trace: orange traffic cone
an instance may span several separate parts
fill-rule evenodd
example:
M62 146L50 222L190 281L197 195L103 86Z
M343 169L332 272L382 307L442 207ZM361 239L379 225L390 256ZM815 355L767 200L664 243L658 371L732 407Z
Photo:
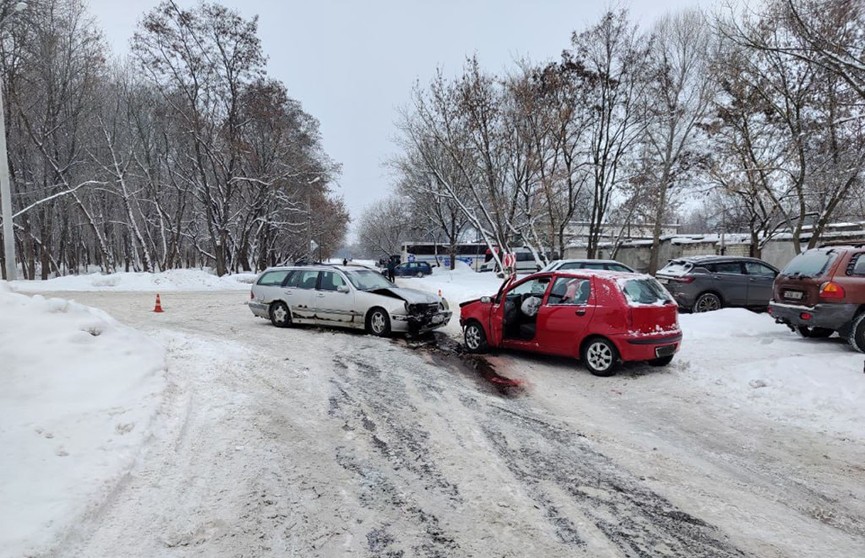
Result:
M153 311L153 312L160 313L164 312L161 306L160 295L156 293L156 298L155 307Z

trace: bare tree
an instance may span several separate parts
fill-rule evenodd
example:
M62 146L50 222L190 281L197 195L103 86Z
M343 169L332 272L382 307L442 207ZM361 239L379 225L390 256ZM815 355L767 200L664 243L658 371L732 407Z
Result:
M429 183L440 199L450 199L465 216L470 226L480 234L489 247L497 246L508 250L517 206L515 189L508 184L505 171L507 155L502 140L501 92L492 77L484 75L475 59L469 61L462 77L455 83L447 83L441 73L433 80L428 91L415 87L412 112L405 111L400 126L407 145L419 155L423 165L434 179Z
M412 227L404 207L396 197L390 197L373 204L363 213L358 222L358 242L366 253L387 256L400 253L401 243L409 238Z
M646 111L648 123L644 139L651 168L655 171L650 184L650 199L652 203L652 244L648 271L651 275L657 271L662 224L670 215L669 200L674 187L681 186L693 175L695 161L702 155L695 140L714 93L707 69L710 39L704 16L698 11L692 10L662 19L654 28L654 39L650 56L652 70L647 89Z
M222 275L229 270L229 242L234 208L244 174L242 153L239 149L242 143L241 99L246 87L263 76L265 61L256 32L257 20L245 21L237 13L219 5L202 3L196 10L183 10L172 0L166 0L147 14L133 40L132 50L151 80L165 92L165 97L175 116L185 123L190 151L183 178L193 190L206 215L206 225L211 247L207 254L215 263L217 274Z
M607 12L598 24L586 31L572 36L572 49L564 54L565 62L584 68L588 75L595 116L589 123L592 199L587 256L596 258L601 234L613 200L622 183L628 181L625 165L631 161L632 150L646 128L646 120L641 117L640 104L643 100L647 81L644 61L648 56L650 40L642 36L630 21L626 11Z
M407 142L404 146L404 154L394 159L390 164L396 176L396 192L404 197L407 203L404 210L408 213L415 236L412 240L441 243L446 245L451 269L455 268L457 256L456 246L462 239L468 227L469 220L454 199L440 184L425 162L422 153ZM440 162L439 172L447 176L452 187L458 187L463 182L459 171L451 165L448 157L440 155L434 158ZM434 144L423 147L429 158L436 147Z
M566 247L565 231L578 210L585 193L584 188L590 177L586 133L595 114L589 109L591 105L587 83L589 76L581 66L564 62L549 64L541 68L522 67L522 75L511 85L513 93L521 104L532 148L538 159L537 189L543 203L543 214L546 224L541 235L553 250L563 255Z
M861 95L853 85L856 78L840 73L819 56L804 55L814 48L802 27L803 15L790 2L778 1L769 4L764 12L739 24L730 21L722 23L720 29L726 39L744 49L747 61L742 72L765 107L768 121L775 129L777 141L784 145L786 154L783 164L785 188L772 187L768 192L792 233L794 248L801 251L801 238L806 225L809 229L808 247L815 245L837 208L859 182L865 160L862 155L862 124ZM853 17L857 13L841 10L852 17L842 28L834 29L821 24L838 17L838 9L827 9L825 13L810 9L813 24L830 34L826 39L829 43L850 45L863 41L861 18Z
M10 109L10 135L16 139L9 144L17 146L12 155L13 173L20 177L18 199L23 208L17 212L23 225L23 250L19 251L24 262L25 277L34 278L38 261L43 280L52 271L59 272L61 264L52 249L56 240L60 241L62 254L67 247L77 251L77 239L92 246L95 263L107 272L114 268L107 231L100 219L105 201L98 192L88 192L81 187L97 183L85 146L93 135L96 110L96 86L103 77L105 49L101 36L80 0L47 0L32 5L13 33L13 66L4 64ZM85 241L77 230L79 217L92 236ZM77 265L76 257L69 255L68 264Z

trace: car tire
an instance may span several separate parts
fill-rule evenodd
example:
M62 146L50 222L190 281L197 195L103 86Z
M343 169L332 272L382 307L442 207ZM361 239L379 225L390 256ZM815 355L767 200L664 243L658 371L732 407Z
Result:
M425 274L421 271L418 271L416 275L417 278L422 278L424 275Z
M596 337L587 341L583 346L581 354L582 361L591 374L597 376L606 377L614 375L620 363L620 358L617 350L614 344L605 338Z
M488 345L485 332L482 326L479 322L472 320L467 323L464 330L464 341L466 349L470 353L482 353L487 351Z
M699 313L718 310L722 308L723 306L722 302L719 296L715 293L707 292L708 293L703 293L697 297L692 308L692 312Z
M865 313L862 313L854 319L851 331L848 340L849 344L855 349L861 352L865 353Z
M797 333L804 338L826 338L830 336L834 333L834 330L827 328L804 326L798 326L796 329Z
M651 366L660 367L666 366L670 364L673 359L673 355L668 355L668 356L656 358L649 361L648 362Z
M391 331L390 319L388 314L383 308L375 307L369 313L366 322L366 329L368 333L381 337L385 337L389 335Z
M277 327L290 327L292 324L292 318L290 310L286 303L281 301L277 301L272 303L269 310L270 319L272 324Z

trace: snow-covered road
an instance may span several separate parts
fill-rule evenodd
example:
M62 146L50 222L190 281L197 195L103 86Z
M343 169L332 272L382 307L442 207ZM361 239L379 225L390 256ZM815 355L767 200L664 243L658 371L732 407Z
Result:
M60 295L104 310L167 346L169 388L152 436L138 462L106 501L95 503L51 554L58 556L640 556L840 557L865 555L865 468L861 440L829 435L776 420L750 408L733 409L700 384L683 383L682 376L637 365L612 378L594 378L574 361L503 353L489 358L499 374L525 380L525 388L508 394L497 392L450 350L357 334L308 328L281 330L253 317L244 305L246 292L186 292L163 295L164 314L153 314L150 293L64 293ZM722 347L712 359L736 358ZM838 344L825 347L840 354L848 349ZM779 359L790 351L779 346Z

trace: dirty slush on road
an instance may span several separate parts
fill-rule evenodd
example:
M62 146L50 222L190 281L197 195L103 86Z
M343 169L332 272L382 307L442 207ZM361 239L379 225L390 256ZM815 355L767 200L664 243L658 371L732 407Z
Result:
M712 402L693 390L673 391L664 375L645 375L640 367L609 382L574 373L575 361L504 353L480 357L463 355L457 342L445 336L386 339L355 332L305 327L279 329L260 319L239 323L236 293L188 293L171 301L171 309L154 320L148 296L101 292L74 296L121 317L167 346L167 390L152 427L153 435L130 471L91 501L43 556L216 556L525 557L609 557L860 556L862 545L859 451L840 442L773 423L725 422L724 402Z
M641 484L641 479L616 465L597 450L577 431L533 408L530 396L519 383L497 373L486 358L464 354L458 344L444 336L431 336L418 340L395 340L391 343L414 349L441 375L419 370L412 387L403 380L405 376L382 370L378 359L368 360L364 351L335 357L328 416L343 423L342 430L352 433L352 443L338 446L336 460L361 486L360 503L382 521L366 531L367 549L375 556L413 556L436 557L483 554L483 547L463 548L463 543L474 546L458 524L462 516L468 521L489 521L502 503L483 500L471 486L474 480L510 485L507 491L529 500L529 512L524 507L498 525L488 525L488 529L518 530L522 514L531 513L531 527L540 531L529 539L544 537L543 530L553 535L542 550L547 555L591 555L705 557L745 556L718 529L678 508ZM440 445L413 403L415 397L426 399L452 398L456 393L466 422L450 424L458 449L470 452L471 472L449 475L449 456L435 451ZM498 533L503 538L514 534Z

